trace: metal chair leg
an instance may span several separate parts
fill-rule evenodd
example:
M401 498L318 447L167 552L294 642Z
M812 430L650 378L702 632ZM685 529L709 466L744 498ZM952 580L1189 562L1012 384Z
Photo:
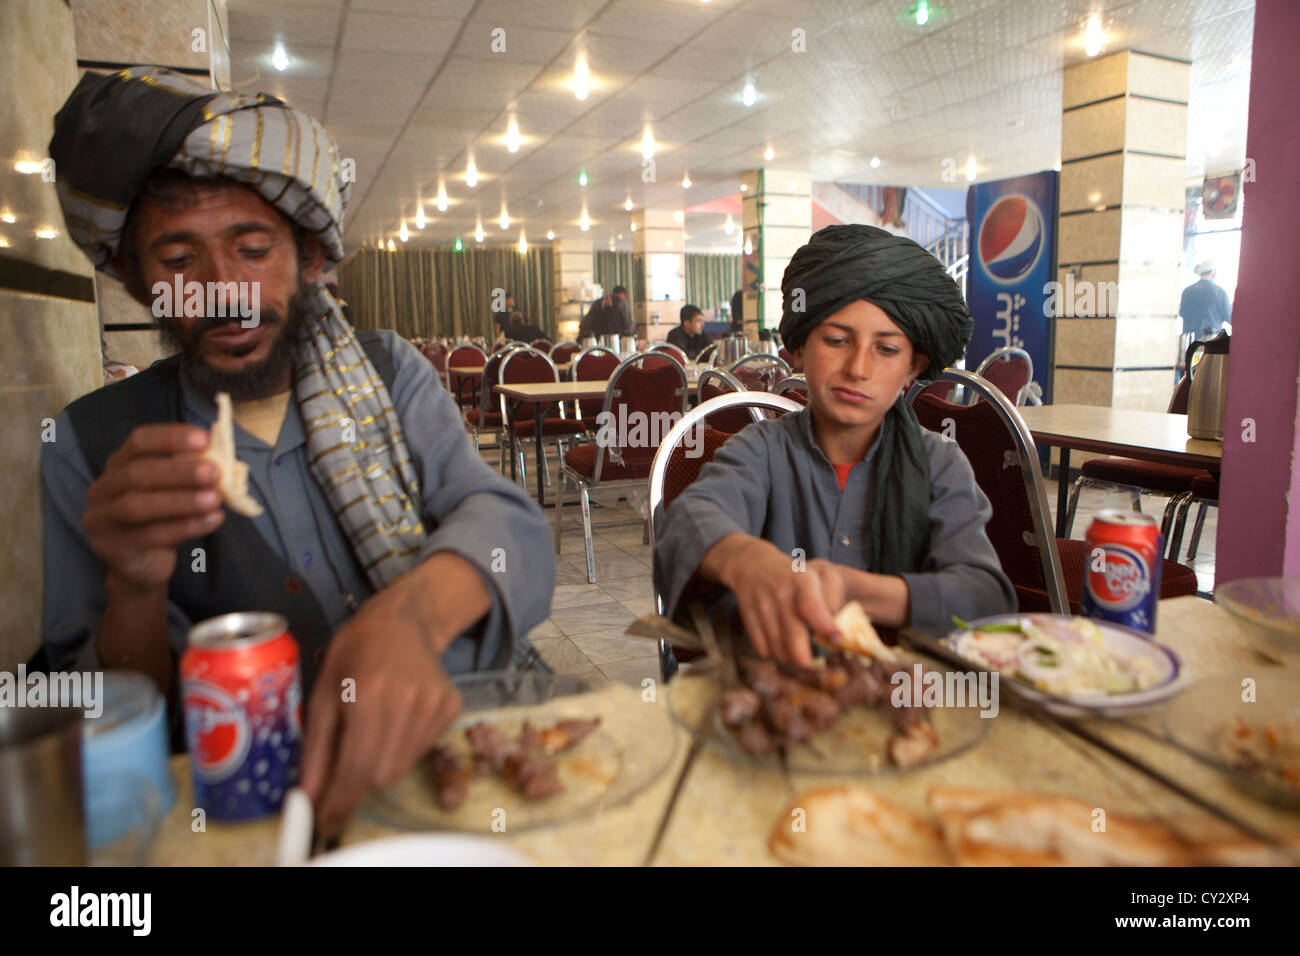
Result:
M1177 519L1169 549L1169 560L1177 561L1181 546L1187 518L1193 499L1189 496L1180 506Z
M1130 493L1132 510L1138 513L1142 513L1141 500L1141 490L1132 490Z
M1188 550L1188 560L1191 561L1195 559L1199 542L1203 529L1207 511L1207 508L1210 503L1207 499L1200 499L1200 506L1195 524L1193 530Z
M1174 519L1179 506L1191 492L1179 492L1170 497L1164 510L1161 523L1161 534L1166 542L1169 542Z
M562 509L564 504L563 485L563 471L561 471L561 491L553 496L553 500L552 504L554 511L553 519L554 539L554 548L557 555L561 553L562 524Z
M593 542L588 487L586 482L580 482L581 501L587 569L588 584L595 584L596 580L594 560L594 546Z
M1071 537L1074 520L1076 515L1077 505L1082 487L1089 481L1086 477L1081 476L1075 480L1072 486L1067 513L1065 528L1065 535L1067 538Z

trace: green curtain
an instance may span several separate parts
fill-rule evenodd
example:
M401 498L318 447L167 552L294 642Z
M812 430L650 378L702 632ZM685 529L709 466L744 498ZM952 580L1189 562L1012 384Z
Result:
M406 338L471 335L483 335L491 341L495 337L493 305L494 289L508 290L514 297L516 307L553 338L555 329L553 298L553 252L548 248L530 249L526 256L511 248L470 249L459 252L451 250L416 250L391 252L365 249L356 252L339 269L339 293L351 305L355 327L393 329Z
M729 254L689 254L685 255L685 290L686 302L697 306L705 311L716 310L722 305L728 305L734 293L742 287L742 256Z
M644 267L643 258L630 252L595 251L593 262L593 275L595 283L601 285L605 293L609 293L616 287L621 285L629 289L629 298L631 302L643 301L645 297Z

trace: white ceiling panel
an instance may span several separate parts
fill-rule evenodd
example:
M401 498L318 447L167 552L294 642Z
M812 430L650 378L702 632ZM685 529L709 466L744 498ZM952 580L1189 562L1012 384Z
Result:
M363 11L349 10L343 32L342 46L344 50L387 51L424 54L434 61L441 60L450 47L461 26L461 20Z

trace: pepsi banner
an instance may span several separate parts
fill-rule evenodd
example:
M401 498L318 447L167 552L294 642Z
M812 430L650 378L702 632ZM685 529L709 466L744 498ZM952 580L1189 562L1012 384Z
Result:
M1047 303L1055 277L1055 254L1058 172L1050 170L1030 175L974 185L967 193L967 217L972 237L966 296L975 327L966 352L966 367L973 371L992 352L1012 345L1028 352L1033 365L1033 380L1042 391L1044 403L1051 401L1052 341L1054 330L1048 317Z

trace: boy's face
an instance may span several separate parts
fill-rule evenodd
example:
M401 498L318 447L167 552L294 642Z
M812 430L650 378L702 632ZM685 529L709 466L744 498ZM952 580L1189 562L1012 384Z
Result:
M834 313L816 327L801 348L795 351L806 376L811 404L824 420L844 428L877 426L897 398L899 391L912 382L928 366L928 358L915 352L909 339L881 308L863 300L857 300Z

